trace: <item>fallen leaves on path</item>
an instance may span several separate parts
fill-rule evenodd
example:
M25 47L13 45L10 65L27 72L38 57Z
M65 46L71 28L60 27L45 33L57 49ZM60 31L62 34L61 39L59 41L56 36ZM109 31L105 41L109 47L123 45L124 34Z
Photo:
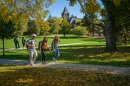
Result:
M63 69L47 68L39 67L21 66L17 66L1 65L0 70L0 85L3 86L100 86L130 86L130 76L117 75L107 74L96 73L91 71L87 72L82 70L77 70Z

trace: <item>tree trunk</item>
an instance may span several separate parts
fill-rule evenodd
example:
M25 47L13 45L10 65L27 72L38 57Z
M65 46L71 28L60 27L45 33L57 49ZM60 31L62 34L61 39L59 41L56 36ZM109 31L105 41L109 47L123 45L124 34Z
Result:
M116 40L115 31L113 31L114 27L114 25L113 27L111 23L113 23L111 21L107 21L106 28L106 46L105 51L111 51L109 52L113 51L117 51L116 44ZM113 29L112 30L112 28L113 28Z
M4 38L2 38L3 46L3 55L5 55L4 44Z
M64 36L65 38L65 34L64 32Z
M124 41L125 43L123 44L127 45L127 36L125 32Z
M95 24L92 24L92 28L93 32L92 31L93 34L93 38L95 36L94 32Z
M106 26L106 31L105 29L106 33L106 46L105 51L110 51L108 52L117 51L116 44L116 34L115 19L115 15L114 17L115 13L114 14L115 10L115 6L114 3L110 0L102 0L103 3L105 7L106 11L106 24L105 22Z

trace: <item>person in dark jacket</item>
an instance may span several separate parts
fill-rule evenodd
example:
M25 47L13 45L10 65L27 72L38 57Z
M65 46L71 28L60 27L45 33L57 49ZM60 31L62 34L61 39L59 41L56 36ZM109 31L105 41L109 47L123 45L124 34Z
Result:
M25 43L26 43L25 37L23 37L22 40L23 49L25 47Z
M20 48L19 43L19 39L17 35L14 39L15 49L16 49Z

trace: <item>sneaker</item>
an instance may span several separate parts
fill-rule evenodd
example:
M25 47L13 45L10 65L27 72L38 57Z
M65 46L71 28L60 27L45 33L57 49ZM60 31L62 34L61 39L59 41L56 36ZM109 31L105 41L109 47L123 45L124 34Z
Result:
M42 62L42 64L46 64L48 62Z
M33 66L36 66L34 63Z
M55 61L55 63L58 63L58 61Z
M35 64L31 64L31 66L35 66Z
M55 61L54 57L53 60Z

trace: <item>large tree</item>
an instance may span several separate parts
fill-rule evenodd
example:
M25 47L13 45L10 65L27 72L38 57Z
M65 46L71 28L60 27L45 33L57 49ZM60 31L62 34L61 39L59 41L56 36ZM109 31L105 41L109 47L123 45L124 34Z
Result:
M121 4L115 7L120 9L116 9L116 14L115 18L116 22L116 28L118 28L118 32L117 37L118 41L124 44L128 44L130 42L128 42L130 39L130 8L129 10L130 6L130 0L123 0L119 3Z
M89 14L88 17L89 15L89 19L94 23L89 25L85 22L88 22L85 20L86 16L84 16L84 25L86 25L87 26L88 34L92 34L93 38L95 36L95 32L99 29L96 27L100 26L98 25L100 21L97 16L97 14Z
M0 39L2 39L3 45L3 55L5 55L4 48L4 42L5 44L4 40L6 39L10 39L13 35L13 33L15 29L14 30L14 25L12 21L4 22L6 21L0 20Z
M40 27L39 22L38 24L36 20L30 20L28 23L28 27L27 31L29 34L34 33L38 35L39 35L40 31Z
M53 18L49 18L47 21L49 22L50 30L50 34L55 34L59 33L60 29L61 29L60 25L61 21L61 19L56 17L51 17Z
M39 22L36 20L30 20L28 23L28 27L26 32L24 33L26 34L30 34L34 33L38 35L44 35L48 33L49 33L50 28L49 23L50 22L43 21L43 20Z
M18 31L18 27L20 26L19 24L23 22L25 23L23 24L27 24L28 20L32 19L39 20L37 21L41 20L46 17L47 13L49 12L45 10L45 9L51 5L55 0L0 0L0 27L1 25L0 30L0 32L4 34L0 34L0 38L2 39L3 43L3 56L4 54L4 39L8 39L11 38L15 31Z
M50 26L49 27L49 22L41 21L40 34L41 35L45 35L49 34Z
M116 26L116 21L117 23L116 16L118 15L116 15L117 13L115 12L118 12L117 9L121 11L124 11L119 9L121 8L117 7L119 6L123 7L124 6L127 8L129 8L128 4L126 7L125 5L129 3L129 0L123 0L125 1L121 0L100 0L103 4L106 12L106 16L104 17L106 17L105 24L106 28L104 29L106 38L106 46L105 50L108 51L117 51L116 42L116 33L118 32L118 28ZM79 4L80 4L82 12L85 13L86 17L87 15L86 19L88 24L93 24L92 20L91 22L90 20L88 16L89 9L88 11L89 6L86 6L86 3L91 2L95 2L98 0L70 0L70 4L76 4L77 1ZM91 7L90 11L91 9L95 11L99 9L94 8L96 9L92 9ZM121 3L124 2L124 5L119 4ZM118 14L120 17L121 15ZM125 14L127 12L126 10ZM121 20L122 21L125 19ZM96 7L96 4L95 5Z
M119 31L124 30L124 27L127 27L128 28L130 23L128 19L130 18L129 11L130 13L130 1L128 0L100 0L103 2L106 12L106 22L105 26L106 24L106 30L105 28L106 34L106 50L109 51L117 51L116 45L117 39L116 41L116 36ZM121 35L120 33L119 35Z
M115 25L115 21L116 23L115 18L115 5L113 1L109 0L105 1L107 0L102 0L103 3L106 11L106 20L105 24L106 26L105 30L106 34L105 37L106 35L106 51L117 51L116 44L116 33L117 31Z
M66 19L63 19L60 25L61 26L61 30L64 35L64 38L66 34L70 32L70 29L71 27L69 23Z

